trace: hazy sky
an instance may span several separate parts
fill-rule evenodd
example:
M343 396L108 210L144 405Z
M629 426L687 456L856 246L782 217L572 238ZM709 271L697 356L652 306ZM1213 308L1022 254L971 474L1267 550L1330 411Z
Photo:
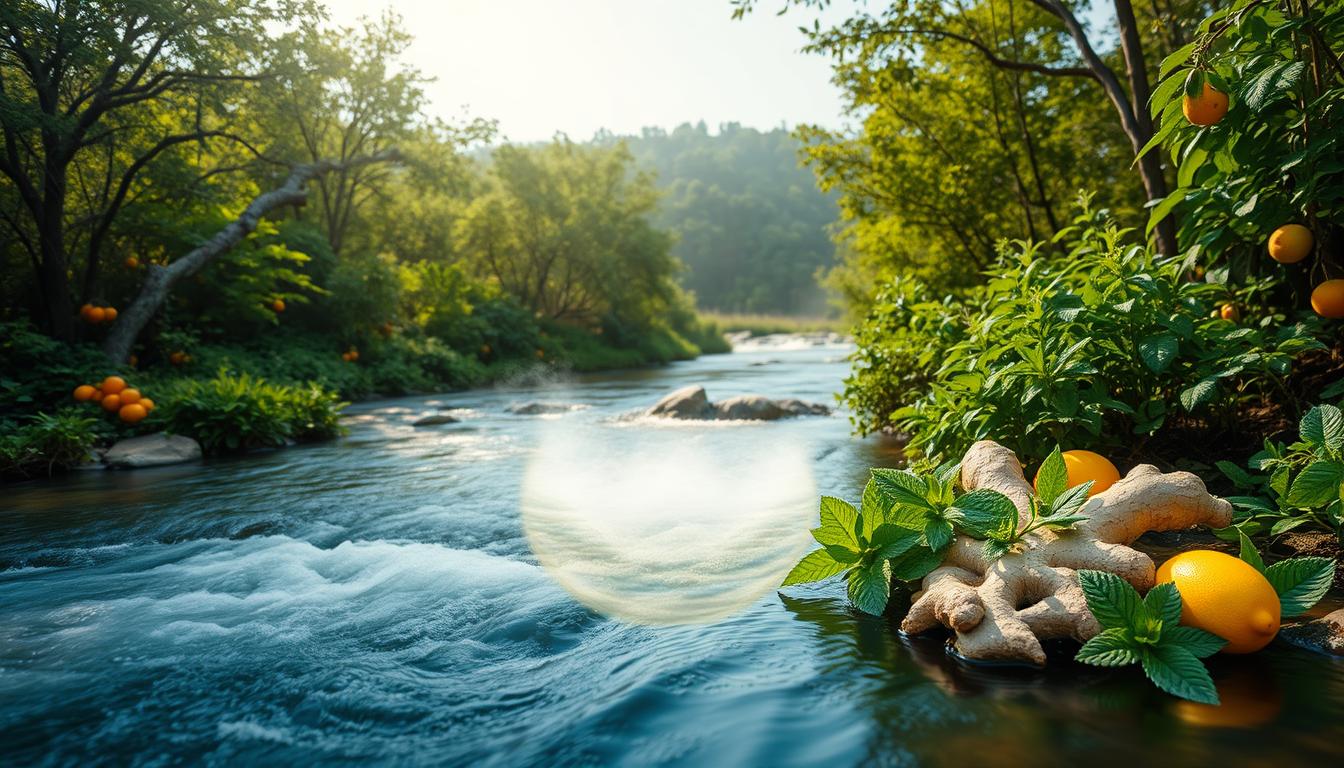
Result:
M711 126L733 120L759 129L807 122L838 126L842 105L825 57L797 52L806 40L797 27L815 18L815 12L793 8L784 16L774 15L785 0L761 0L757 9L742 21L732 21L730 0L325 0L334 20L347 25L362 15L375 15L392 6L416 38L407 61L438 80L428 87L433 112L448 119L465 113L498 120L501 132L512 141L546 140L559 130L583 141L602 128L628 134L648 125L669 128L683 122L703 120Z

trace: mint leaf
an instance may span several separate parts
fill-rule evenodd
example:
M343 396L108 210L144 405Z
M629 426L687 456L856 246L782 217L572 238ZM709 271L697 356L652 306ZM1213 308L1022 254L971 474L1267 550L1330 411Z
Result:
M886 501L878 491L876 483L870 478L866 484L861 501L860 510L864 523L865 530L864 534L870 538L875 528L888 521L888 517L891 505Z
M919 544L921 536L921 532L890 524L885 524L878 527L873 534L869 546L877 550L877 557L887 559L898 557Z
M1149 615L1160 620L1164 630L1178 626L1181 617L1182 607L1181 598L1174 583L1167 582L1153 586L1143 600L1143 606Z
M952 541L954 537L953 524L940 518L936 518L927 521L923 530L924 537L928 547L935 552L939 552L946 548Z
M1174 626L1164 630L1159 646L1176 645L1181 647L1188 651L1197 658L1204 658L1218 652L1225 646L1227 641L1220 637L1209 632L1197 628L1184 626Z
M1075 656L1075 660L1092 665L1111 667L1133 664L1140 661L1140 656L1127 632L1121 629L1114 628L1105 630L1084 643Z
M1344 465L1333 461L1318 460L1311 463L1293 481L1286 500L1289 505L1302 508L1313 508L1328 503L1339 496L1341 483L1344 483Z
M934 475L938 482L946 486L957 481L960 475L961 465L959 462L950 461L941 465L935 470Z
M1195 655L1181 645L1160 645L1143 650L1141 657L1141 663L1146 674L1158 688L1175 696L1202 703L1214 705L1220 704L1216 689L1205 667Z
M1067 467L1057 446L1043 462L1035 478L1036 493L1044 506L1051 507L1055 500L1068 488Z
M858 562L862 555L842 545L823 545L823 549L829 553L833 559L840 563L851 564Z
M825 549L818 549L803 557L801 561L787 574L781 585L783 586L820 581L843 572L848 566L835 560Z
M1263 560L1260 554L1244 531L1238 528L1237 531L1239 536L1240 546L1240 550L1239 555L1240 559L1254 567L1260 573L1264 574L1266 570Z
M890 560L891 571L894 578L905 581L913 581L922 579L932 571L940 566L942 562L943 556L925 547L919 547L911 550L897 558Z
M877 468L871 470L871 475L877 486L877 491L890 505L907 505L922 509L934 510L927 498L928 488L924 480L911 473L898 470Z
M1052 518L1059 516L1074 516L1088 500L1088 495L1093 485L1093 481L1087 481L1079 485L1069 489L1058 496L1049 507L1050 511L1048 516Z
M819 534L814 533L814 537L821 543L835 543L844 544L854 551L861 549L856 533L859 513L853 506L838 498L823 495L820 501L820 529L825 531L825 542Z
M1130 584L1113 573L1091 570L1079 570L1078 574L1080 585L1086 597L1089 609L1104 629L1116 628L1137 631L1145 630L1142 620L1147 618L1138 594Z
M978 489L963 495L955 500L947 511L961 516L959 527L965 532L976 538L1011 538L1016 528L1018 512L1012 500L1000 492L989 489Z
M890 588L890 568L887 560L880 558L868 565L855 568L848 573L848 594L851 601L860 610L873 615L881 615L885 610L889 598Z
M1300 615L1316 604L1326 593L1333 582L1336 564L1333 559L1318 557L1297 557L1274 563L1265 570L1265 575L1279 596L1282 615L1286 617Z
M1339 457L1344 447L1344 414L1337 407L1330 405L1322 405L1313 408L1304 416L1300 424L1301 439L1314 447L1322 447L1331 455Z

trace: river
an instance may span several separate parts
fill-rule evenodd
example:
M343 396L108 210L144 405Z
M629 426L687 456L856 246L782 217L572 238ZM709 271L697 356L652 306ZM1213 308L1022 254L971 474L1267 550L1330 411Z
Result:
M1258 655L1210 660L1225 705L1217 710L1174 700L1150 687L1137 669L1101 670L1073 663L1068 646L1056 647L1045 671L968 666L945 653L941 637L901 637L896 616L869 617L849 609L838 581L777 592L774 586L806 546L819 492L855 499L870 467L896 463L900 452L888 440L853 438L844 414L768 423L654 423L629 416L674 388L700 382L714 399L749 392L830 402L846 371L844 346L798 344L758 347L653 369L561 378L493 389L364 403L348 408L348 438L196 465L127 472L88 471L4 488L0 500L0 742L5 764L238 764L387 763L449 765L889 765L1326 764L1338 761L1344 710L1344 663L1278 643ZM546 416L510 413L509 405L533 401L565 406ZM460 419L454 425L414 428L413 419L442 410Z

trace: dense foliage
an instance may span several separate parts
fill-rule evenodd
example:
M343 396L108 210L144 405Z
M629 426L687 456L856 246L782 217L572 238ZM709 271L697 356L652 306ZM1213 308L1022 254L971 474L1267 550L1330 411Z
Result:
M335 394L316 384L301 387L270 384L247 375L237 375L221 372L213 378L204 380L181 380L168 387L163 396L165 405L151 417L172 432L193 436L207 453L236 452L258 447L277 447L290 440L298 441L324 439L339 435L342 430L337 420L342 406Z
M1127 242L1128 232L1095 221L1086 211L1074 226L1059 233L1063 257L1050 255L1038 244L1019 243L1006 248L986 283L956 299L928 300L925 286L899 278L887 286L859 331L855 371L847 383L846 396L861 432L892 426L911 435L910 449L934 462L958 456L976 439L991 438L1008 441L1025 461L1038 460L1055 444L1132 452L1173 424L1197 420L1214 433L1239 430L1244 409L1267 398L1282 398L1295 360L1306 351L1323 349L1327 330L1311 316L1263 315L1243 324L1224 319L1216 309L1233 299L1228 286L1216 280L1188 281L1178 259L1156 257L1148 248Z

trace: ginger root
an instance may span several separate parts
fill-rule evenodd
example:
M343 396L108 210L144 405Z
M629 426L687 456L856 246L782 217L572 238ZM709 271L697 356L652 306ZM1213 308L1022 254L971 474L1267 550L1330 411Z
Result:
M1145 532L1179 530L1200 524L1223 528L1232 522L1232 504L1209 494L1200 478L1187 472L1163 473L1151 465L1138 465L1112 487L1090 498L1079 513L1087 518L1072 529L1058 532L1040 529L1027 535L1019 548L990 563L982 553L982 542L960 534L952 543L941 566L926 576L901 627L907 633L921 633L942 624L956 633L956 649L966 657L985 660L1023 661L1041 665L1047 660L1040 640L1066 637L1085 642L1100 631L1078 583L1078 568L1115 572L1141 592L1153 587L1155 566L1148 556L1127 546ZM1006 494L1018 508L1020 524L1025 524L1033 489L1024 476L1020 462L1012 451L992 441L981 441L970 447L962 463L961 484L967 491L985 487Z

